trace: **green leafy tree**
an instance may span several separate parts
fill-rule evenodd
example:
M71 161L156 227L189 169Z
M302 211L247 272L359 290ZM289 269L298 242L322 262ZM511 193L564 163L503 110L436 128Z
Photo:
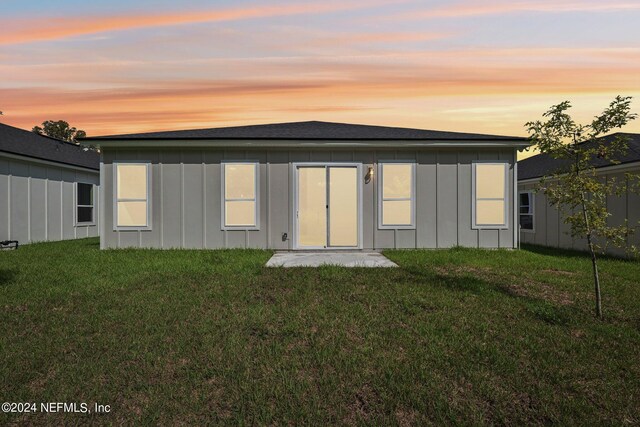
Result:
M625 222L618 226L608 225L607 219L612 215L608 212L606 200L609 195L623 195L629 187L632 191L638 191L638 175L627 174L624 180L609 179L605 180L598 176L593 160L603 161L612 165L619 163L618 159L628 151L626 138L620 136L606 140L600 138L612 131L623 127L638 116L630 110L631 97L617 96L600 115L595 117L589 125L577 124L568 113L572 105L567 101L551 107L543 116L546 120L529 122L525 126L540 152L560 160L561 167L552 174L542 178L537 189L545 194L550 205L557 207L570 228L570 232L573 237L586 239L591 259L595 293L595 309L597 317L602 317L602 308L597 255L605 250L608 244L638 253L636 248L627 244L627 238L637 228Z
M42 123L42 126L34 126L32 130L33 132L54 138L75 143L77 139L86 137L86 133L82 130L79 130L74 127L71 127L68 122L61 120L55 121L49 120Z

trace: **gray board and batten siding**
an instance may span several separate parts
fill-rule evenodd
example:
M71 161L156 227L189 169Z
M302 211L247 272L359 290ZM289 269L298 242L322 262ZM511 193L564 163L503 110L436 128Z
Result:
M534 194L533 199L534 209L533 213L534 221L534 226L533 230L522 229L520 236L521 242L545 246L584 251L588 250L586 239L575 238L570 235L570 226L565 223L558 208L549 205L543 192L535 192L539 177L518 182L518 192L530 192ZM607 211L611 214L607 223L612 226L621 226L627 218L629 224L637 226L640 224L640 195L631 191L627 186L627 191L620 196L613 194L607 196L606 201ZM632 164L620 165L598 169L598 174L603 180L614 179L618 182L628 182L626 173L640 174L640 161ZM609 254L619 256L627 256L626 249L608 245L605 250ZM640 233L636 232L627 237L627 244L640 247Z
M107 148L103 153L102 175L103 199L102 247L205 248L249 248L292 249L293 213L293 162L349 162L362 163L362 181L368 169L380 161L397 159L416 162L416 230L378 230L376 173L372 182L362 183L363 213L363 249L398 248L444 248L458 245L471 247L510 248L517 246L514 240L513 197L509 197L509 228L501 230L476 230L471 227L471 165L473 160L501 160L509 163L509 195L513 194L515 149L476 150L470 149L446 150L245 150L177 149L111 150ZM151 231L113 231L113 162L133 160L151 162ZM250 160L259 162L260 230L221 230L221 162ZM289 240L282 241L282 233L287 233Z
M53 241L98 236L100 220L99 171L99 156L96 152L87 153L82 147L45 137L0 123L0 240L16 240L21 244L43 241ZM89 184L93 186L93 222L78 223L76 216L76 199L77 183Z

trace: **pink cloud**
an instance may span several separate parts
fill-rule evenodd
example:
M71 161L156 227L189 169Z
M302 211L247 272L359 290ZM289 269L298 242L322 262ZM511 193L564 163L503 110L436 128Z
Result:
M640 3L636 1L592 1L588 0L576 1L510 1L499 0L495 1L479 1L463 2L438 8L429 9L421 12L415 12L393 16L397 18L422 19L427 18L452 18L490 15L498 15L529 12L551 13L572 12L605 12L631 10L640 10Z

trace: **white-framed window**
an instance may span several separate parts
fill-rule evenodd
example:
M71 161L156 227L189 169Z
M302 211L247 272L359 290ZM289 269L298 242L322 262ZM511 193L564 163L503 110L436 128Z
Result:
M535 202L534 193L531 191L519 192L519 219L520 227L522 231L531 231L531 232L535 230L534 217L534 200Z
M151 164L148 162L118 162L114 164L114 230L151 230Z
M243 161L231 161L222 163L222 189L221 193L222 197L222 210L221 215L222 221L221 228L224 230L240 229L245 230L255 230L259 229L259 172L257 162Z
M381 162L379 165L379 174L378 221L378 227L381 229L411 229L415 228L415 190L416 186L415 169L415 162Z
M503 229L508 228L508 163L497 161L477 161L472 164L472 227L476 229Z
M93 184L78 182L76 184L75 194L76 216L76 225L94 225L94 188Z

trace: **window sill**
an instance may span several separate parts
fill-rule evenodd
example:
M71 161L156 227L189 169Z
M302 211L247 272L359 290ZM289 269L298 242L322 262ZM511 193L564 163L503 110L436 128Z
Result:
M415 225L411 225L403 226L402 225L398 226L380 225L378 225L378 229L381 230L416 230L416 226Z
M81 223L75 223L74 227L87 227L96 226L96 223L94 222L83 222Z
M472 229L475 230L507 230L510 228L509 227L505 225L501 226L494 226L490 225L486 226L483 225L479 226L472 226Z
M221 227L221 231L260 231L260 228L258 227Z

